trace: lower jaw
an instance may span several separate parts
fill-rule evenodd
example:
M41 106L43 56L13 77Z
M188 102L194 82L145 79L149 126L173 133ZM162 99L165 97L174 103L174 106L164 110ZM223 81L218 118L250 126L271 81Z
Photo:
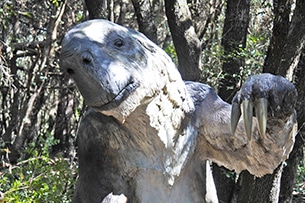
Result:
M101 106L93 106L91 107L95 109L98 111L108 111L117 107L125 100L140 86L139 83L133 82L131 83L130 83L122 90L109 102Z

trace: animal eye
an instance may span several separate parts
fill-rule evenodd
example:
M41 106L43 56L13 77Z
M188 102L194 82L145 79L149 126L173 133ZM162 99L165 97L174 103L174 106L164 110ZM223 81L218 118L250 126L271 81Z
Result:
M114 43L114 46L118 47L116 48L120 48L120 47L124 46L124 40L120 38L116 38L118 39L115 39L113 45Z

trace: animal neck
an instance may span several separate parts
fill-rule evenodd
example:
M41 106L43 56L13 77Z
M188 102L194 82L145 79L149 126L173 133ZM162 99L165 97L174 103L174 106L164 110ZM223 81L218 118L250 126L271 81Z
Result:
M175 143L179 137L179 136L184 134L185 126L182 126L184 120L187 120L187 116L185 112L181 108L177 106L171 101L170 101L168 97L163 94L160 94L149 103L146 109L146 114L148 115L150 122L150 126L156 129L158 135L160 139L164 144L165 148L169 149L173 149L175 147Z
M158 153L162 154L160 157L162 164L163 172L166 176L169 185L173 185L177 176L179 176L188 159L193 153L195 147L197 131L193 126L190 117L181 107L183 105L179 105L171 100L166 91L164 91L153 99L147 104L139 107L129 116L124 125L132 131L142 129L143 138L144 136L148 143L154 143L156 139L162 142L164 145L160 148ZM133 134L137 134L140 132L133 132ZM133 121L132 124L129 120Z

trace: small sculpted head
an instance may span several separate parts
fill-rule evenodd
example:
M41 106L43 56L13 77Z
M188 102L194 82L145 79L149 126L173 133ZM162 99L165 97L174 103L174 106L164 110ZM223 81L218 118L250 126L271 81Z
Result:
M73 28L66 34L62 44L62 49L60 58L61 62L61 67L73 78L85 100L86 104L94 108L95 110L107 115L111 115L122 121L133 111L139 106L148 102L165 89L176 85L181 94L187 95L183 82L179 73L171 60L166 53L142 34L133 30L113 23L108 21L99 19L85 22L78 25Z

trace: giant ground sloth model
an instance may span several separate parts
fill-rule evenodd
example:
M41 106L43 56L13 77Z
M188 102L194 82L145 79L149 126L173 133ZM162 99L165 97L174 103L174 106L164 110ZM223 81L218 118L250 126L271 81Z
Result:
M249 78L235 97L232 105L225 102L207 85L195 82L183 81L174 64L164 51L140 33L104 20L91 20L76 26L67 33L62 43L61 66L75 81L87 104L91 107L83 118L79 128L78 136L79 177L74 197L74 202L91 203L99 203L109 194L123 194L128 198L128 202L211 202L216 201L212 196L214 186L207 186L207 180L209 168L206 164L206 160L211 160L237 172L246 170L259 177L272 172L280 163L286 159L293 146L294 140L295 113L294 109L297 96L296 90L292 84L282 77L269 74L256 75Z

